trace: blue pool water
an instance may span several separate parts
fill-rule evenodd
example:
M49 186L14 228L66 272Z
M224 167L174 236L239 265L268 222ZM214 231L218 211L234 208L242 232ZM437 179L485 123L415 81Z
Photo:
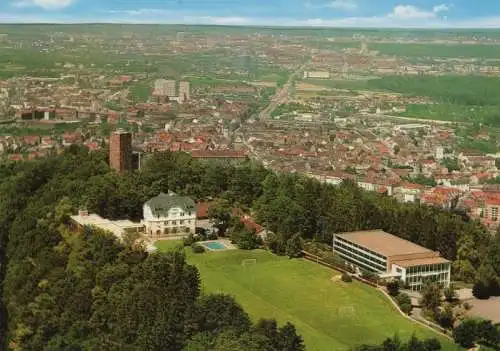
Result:
M202 244L204 246L212 250L223 250L227 249L227 247L221 243L216 241L212 241L214 242L206 242Z

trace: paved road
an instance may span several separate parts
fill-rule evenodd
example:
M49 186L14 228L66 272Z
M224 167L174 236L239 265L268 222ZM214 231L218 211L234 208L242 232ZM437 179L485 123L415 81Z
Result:
M295 70L290 76L288 80L283 87L279 88L276 93L271 100L269 104L265 109L260 112L259 117L261 121L268 119L271 115L274 110L281 104L285 103L288 98L290 88L292 87L293 81L303 71L307 65L307 62Z

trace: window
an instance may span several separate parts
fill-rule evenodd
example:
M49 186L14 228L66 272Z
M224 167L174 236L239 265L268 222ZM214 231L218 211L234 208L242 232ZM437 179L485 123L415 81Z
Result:
M396 272L398 273L402 273L402 269L400 268L396 268Z
M492 207L491 212L491 220L496 221L497 221L498 217L498 207Z
M185 224L184 223L184 220L180 220L179 223L181 225Z
M172 221L172 225L177 225L177 221L173 220L175 221Z

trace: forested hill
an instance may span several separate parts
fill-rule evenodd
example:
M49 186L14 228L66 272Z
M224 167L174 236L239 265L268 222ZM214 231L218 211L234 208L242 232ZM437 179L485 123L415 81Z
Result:
M67 229L68 215L84 207L107 218L141 219L143 203L160 192L173 191L199 200L222 197L230 204L252 212L260 222L276 233L270 246L276 253L283 253L288 240L298 235L307 240L316 240L330 244L334 232L380 228L440 252L449 259L454 260L453 275L461 279L480 282L493 293L497 293L500 273L500 241L493 239L477 222L467 221L455 214L424 206L398 203L391 198L373 193L365 193L350 182L336 188L298 175L273 173L251 162L238 166L199 163L183 153L155 153L141 171L119 176L108 168L105 153L90 153L73 145L58 157L22 163L5 164L0 167L0 229L2 269L2 340L26 350L59 349L82 350L178 350L190 346L192 350L281 350L285 345L293 345L286 350L301 350L302 344L291 324L279 328L274 321L264 321L252 326L247 315L229 296L200 296L198 272L179 253L147 255L126 245L120 245L109 236L91 231L76 235Z
M158 191L168 189L187 190L194 185L192 172L178 172L185 161L188 170L190 162L185 155L165 156L165 162L177 163L178 168L169 168L169 175L157 173L152 169L142 174L134 174L121 178L110 171L105 162L106 156L100 153L88 154L84 150L72 147L62 156L33 162L4 165L0 168L0 204L2 288L1 341L0 349L39 350L218 350L226 351L302 350L304 346L293 325L289 323L279 327L274 320L262 320L253 325L245 312L231 297L223 295L201 295L199 275L196 268L187 264L182 253L146 255L141 249L117 243L112 236L89 229L78 234L71 232L66 224L71 213L82 206L111 217L138 217L142 201Z

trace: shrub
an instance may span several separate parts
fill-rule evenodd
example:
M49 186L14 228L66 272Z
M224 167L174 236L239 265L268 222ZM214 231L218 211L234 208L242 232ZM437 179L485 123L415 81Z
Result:
M290 258L294 258L301 257L302 255L302 245L301 240L299 235L295 235L286 242L286 255Z
M211 232L207 235L207 239L210 240L217 240L218 238L217 234L215 232Z
M479 299L488 299L491 295L490 289L487 284L480 280L475 283L473 287L472 292L475 297Z
M364 269L361 273L362 278L363 278L369 281L374 282L378 282L378 275L372 272L365 270Z
M446 329L450 329L454 326L455 319L452 306L448 303L442 310L438 311L436 315L436 319L440 326L441 326Z
M348 283L352 282L352 278L349 274L345 273L343 273L341 277L341 280L344 282Z
M398 295L399 294L400 286L400 281L398 280L390 280L392 281L388 282L386 286L389 294L390 295L394 297Z
M443 293L446 300L446 301L451 303L457 301L458 298L456 290L455 291L454 287L450 286L450 287L444 289Z
M266 244L271 251L275 254L280 255L284 255L286 251L286 242L281 234L271 233L267 235L265 244Z
M460 345L465 348L470 348L475 345L477 329L477 324L475 320L470 319L464 321L453 330L453 337L456 343Z
M198 244L195 243L191 245L192 251L192 252L197 254L202 253L206 252L205 251L205 248L202 246Z
M262 242L260 238L256 235L254 231L251 231L244 229L243 230L234 232L232 233L231 238L232 242L236 244L240 249L245 250L251 250L256 249L260 246Z
M413 306L412 307L411 299L409 295L405 293L399 293L395 298L395 300L402 311L407 314L410 314L412 310Z
M197 238L192 234L189 234L188 236L183 239L183 242L184 246L192 246L193 244L197 242Z

